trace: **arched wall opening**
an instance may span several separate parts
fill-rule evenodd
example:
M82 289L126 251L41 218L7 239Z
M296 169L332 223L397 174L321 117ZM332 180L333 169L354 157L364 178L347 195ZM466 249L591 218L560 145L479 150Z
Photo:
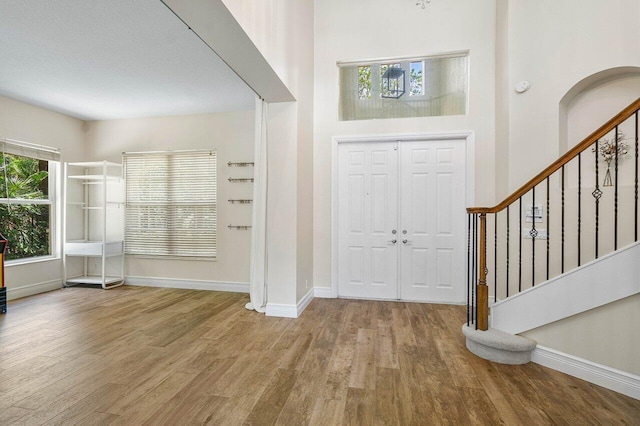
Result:
M573 86L560 101L559 110L560 115L559 120L559 153L562 155L635 100L640 96L640 67L630 67L613 68L602 71L585 78Z

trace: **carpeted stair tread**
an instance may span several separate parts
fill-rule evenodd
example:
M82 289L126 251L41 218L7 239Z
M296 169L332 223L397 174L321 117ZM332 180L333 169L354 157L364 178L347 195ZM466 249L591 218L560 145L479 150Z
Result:
M490 361L505 364L525 364L531 361L531 353L538 343L533 340L525 337L509 334L498 330L492 329L485 331L476 330L474 325L468 327L466 323L462 327L463 334L466 336L466 346L471 352L480 357Z
M514 335L494 329L490 329L486 331L475 330L475 326L467 326L465 323L462 328L463 334L468 338L478 343L498 349L513 351L532 351L536 346L536 341L522 336Z

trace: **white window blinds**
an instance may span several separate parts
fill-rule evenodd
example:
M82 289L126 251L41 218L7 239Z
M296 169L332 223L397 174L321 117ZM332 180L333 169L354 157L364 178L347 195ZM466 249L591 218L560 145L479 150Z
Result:
M124 158L126 185L125 250L127 254L138 255L215 258L217 229L216 222L217 211L216 180L216 151L188 151L125 153Z

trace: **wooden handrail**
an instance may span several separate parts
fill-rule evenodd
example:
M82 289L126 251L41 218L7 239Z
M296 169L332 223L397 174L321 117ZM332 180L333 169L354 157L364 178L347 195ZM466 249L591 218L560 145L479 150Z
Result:
M466 209L469 214L478 214L497 213L510 205L528 192L533 188L570 161L593 144L598 140L603 137L634 114L634 113L640 109L640 98L628 106L582 141L521 187L500 203L493 207L471 207Z

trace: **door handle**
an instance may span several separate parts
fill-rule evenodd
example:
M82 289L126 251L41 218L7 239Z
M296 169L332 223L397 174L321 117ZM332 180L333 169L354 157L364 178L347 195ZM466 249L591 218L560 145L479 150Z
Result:
M398 243L397 242L397 240L395 239L391 239L393 240L389 240L388 242L394 244Z
M407 239L402 239L402 243L404 244L408 244L412 243L412 241Z

